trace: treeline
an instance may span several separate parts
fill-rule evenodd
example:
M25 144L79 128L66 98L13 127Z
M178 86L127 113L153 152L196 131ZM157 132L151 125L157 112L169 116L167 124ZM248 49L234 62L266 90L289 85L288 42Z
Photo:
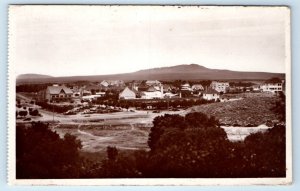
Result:
M64 113L74 108L74 106L70 105L65 105L61 106L53 104L49 104L46 102L36 102L36 105L38 105L42 107L42 108L46 110L51 111L58 113Z
M49 83L45 84L27 84L17 85L16 87L16 91L17 93L22 92L26 92L30 93L34 92L34 93L47 89L47 87L53 85Z
M253 82L244 82L240 81L238 82L229 82L229 85L232 87L250 87L256 84L252 83Z
M86 158L79 157L80 142L74 136L66 135L64 139L59 140L58 135L50 130L43 123L33 124L31 128L27 128L17 127L17 178L134 178L234 178L271 177L284 177L286 172L285 149L285 126L278 125L270 129L264 133L253 134L249 136L242 142L230 142L227 138L226 132L219 126L219 122L213 117L209 117L202 113L194 112L196 113L190 113L185 116L175 115L168 115L160 116L155 118L149 136L148 144L151 151L140 150L126 155L120 153L116 147L107 147L107 157L100 161L92 161Z
M157 100L153 101L141 100L120 100L110 99L106 100L102 98L98 98L100 99L94 100L91 102L94 104L102 104L115 107L121 107L125 108L134 107L138 109L147 109L148 106L150 106L154 109L158 109L179 108L183 108L190 107L196 105L200 105L204 104L213 103L215 102L215 100L195 99L188 99L168 100Z

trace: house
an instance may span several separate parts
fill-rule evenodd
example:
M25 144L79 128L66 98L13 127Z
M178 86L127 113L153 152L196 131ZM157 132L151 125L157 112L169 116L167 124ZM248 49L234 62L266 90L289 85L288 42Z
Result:
M125 89L119 93L119 99L126 99L124 100L131 99L136 99L136 95L137 93L136 91L131 89L127 87Z
M260 86L258 85L252 85L251 87L253 92L257 92L261 91L260 88Z
M124 81L122 80L102 80L104 81L100 82L100 86L107 87L111 86L114 87L121 87L125 85Z
M83 96L87 96L92 95L92 92L88 90L82 90L81 95Z
M211 88L206 89L203 93L203 99L208 100L215 100L215 101L219 99L220 99L220 95L219 92Z
M160 81L156 80L147 80L145 83L146 85L151 86L161 86L162 84Z
M53 101L70 100L72 98L73 92L70 88L63 86L54 85L52 86L48 86L45 93L45 99L49 101Z
M181 90L184 91L191 91L191 88L189 83L186 83L181 85Z
M269 80L268 80L263 84L260 86L261 91L266 92L276 93L284 91L283 90L283 81L277 78L273 78Z
M203 91L204 89L202 85L200 84L195 84L191 87L192 91Z
M212 81L210 87L211 88L215 90L220 93L222 93L220 92L224 93L228 92L229 88L230 87L229 82L222 82L216 81Z
M172 89L171 85L165 84L163 84L163 92L165 93L173 91L172 90Z
M164 97L163 90L163 86L161 85L158 90L157 86L150 86L146 91L142 91L141 94L141 98L144 99L162 99Z

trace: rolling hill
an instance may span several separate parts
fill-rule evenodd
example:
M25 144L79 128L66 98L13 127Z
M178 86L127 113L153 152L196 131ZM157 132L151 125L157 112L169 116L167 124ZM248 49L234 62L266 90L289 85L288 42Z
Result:
M34 74L24 74L17 78L17 84L28 83L43 83L50 82L48 83L61 82L84 81L91 81L112 80L122 80L126 81L135 80L147 80L151 79L164 80L170 80L168 81L177 80L265 80L274 77L285 78L285 74L281 73L255 72L246 72L226 70L216 69L212 69L204 67L200 65L194 64L187 65L180 65L168 67L155 68L142 70L136 72L119 74L107 75L80 76L56 77Z

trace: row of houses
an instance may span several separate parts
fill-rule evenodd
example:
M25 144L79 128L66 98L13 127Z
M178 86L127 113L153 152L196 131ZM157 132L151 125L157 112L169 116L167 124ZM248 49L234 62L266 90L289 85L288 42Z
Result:
M99 97L103 97L106 93L102 88L104 87L108 88L111 87L118 88L119 96L118 94L119 99L160 99L177 97L181 97L181 93L186 92L190 93L194 96L198 96L202 95L203 99L212 100L216 100L220 98L220 94L229 92L231 88L229 82L213 81L211 82L210 86L204 88L201 84L195 84L191 86L187 83L182 84L179 88L169 84L164 84L157 80L138 81L134 81L126 85L123 80L105 80L96 85L90 85L82 87L67 87L63 85L61 86L58 85L48 86L46 90L43 94L43 98L50 101L61 100L69 100L76 99L87 100L91 100L95 99ZM258 91L266 92L277 93L284 90L284 82L278 79L271 79L260 85L256 85L252 87L253 90Z

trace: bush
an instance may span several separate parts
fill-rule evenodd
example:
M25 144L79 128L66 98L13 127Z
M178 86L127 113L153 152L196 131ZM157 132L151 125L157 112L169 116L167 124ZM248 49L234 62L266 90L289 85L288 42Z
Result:
M39 115L39 111L36 109L29 111L29 114L32 116L38 116Z
M27 116L28 112L23 110L21 110L20 112L19 110L19 114L22 118L23 117Z

